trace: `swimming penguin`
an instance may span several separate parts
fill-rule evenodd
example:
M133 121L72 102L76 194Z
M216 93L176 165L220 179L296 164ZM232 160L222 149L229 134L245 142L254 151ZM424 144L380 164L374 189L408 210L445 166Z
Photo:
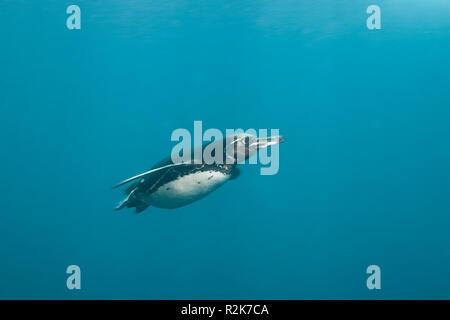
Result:
M191 160L174 163L170 156L155 165L148 171L125 180L113 187L116 188L133 181L125 190L127 197L114 209L119 210L125 207L136 209L136 213L143 212L148 206L170 209L178 208L187 205L204 197L218 188L226 182L237 178L240 174L237 164L249 158L259 150L284 141L282 137L278 136L263 138L258 138L252 135L243 133L227 137L222 140L214 141L197 147L202 149L202 156L205 149L214 150L210 153L215 157L215 150L222 150L221 161L210 162L203 159L194 162L195 149L189 152Z

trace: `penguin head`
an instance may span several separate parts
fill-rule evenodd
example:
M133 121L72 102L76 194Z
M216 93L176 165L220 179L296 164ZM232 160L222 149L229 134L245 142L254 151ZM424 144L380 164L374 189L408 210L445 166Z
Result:
M226 157L234 159L238 163L242 162L246 160L251 157L258 152L258 150L267 148L270 146L278 144L284 141L284 138L280 136L274 136L265 138L261 137L259 138L253 135L245 133L241 133L226 137L225 149Z

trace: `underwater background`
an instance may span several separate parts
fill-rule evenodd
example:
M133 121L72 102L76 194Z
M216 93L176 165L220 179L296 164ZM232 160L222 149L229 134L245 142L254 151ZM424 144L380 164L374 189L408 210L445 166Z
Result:
M61 1L1 0L0 5L0 75L1 137L0 232L0 299L450 299L450 0L345 1L325 0L243 0ZM193 130L193 120L203 120L203 129L278 128L287 141L280 146L279 174L260 176L260 165L241 166L241 176L198 202L172 211L151 207L139 215L132 210L112 211L125 194L111 187L119 181L149 169L154 163L169 155L175 142L170 141L171 132L179 127ZM66 289L66 267L73 264L81 267L81 290ZM81 30L68 30L66 8L73 3L81 7ZM381 30L368 30L366 7L373 4L381 7ZM366 268L373 264L381 267L381 290L368 290Z

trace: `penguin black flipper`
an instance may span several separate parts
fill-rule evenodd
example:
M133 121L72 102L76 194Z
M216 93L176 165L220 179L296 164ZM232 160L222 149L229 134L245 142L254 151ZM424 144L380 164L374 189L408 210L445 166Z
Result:
M166 165L160 167L152 168L152 169L148 171L137 175L127 179L115 185L113 188L117 188L132 181L136 180L145 176L147 176L153 173L159 172L166 169L178 166L188 165L191 164L187 162L185 163L179 163L173 164L175 163L170 163Z

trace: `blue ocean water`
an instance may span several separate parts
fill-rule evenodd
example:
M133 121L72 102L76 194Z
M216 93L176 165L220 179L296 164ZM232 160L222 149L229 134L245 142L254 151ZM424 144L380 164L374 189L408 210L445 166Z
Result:
M328 0L130 1L18 1L0 1L0 103L2 114L1 136L0 299L411 299L450 298L450 60L450 2L446 0L376 0L340 1ZM198 202L170 211L151 207L137 216L132 210L112 211L124 192L111 188L115 183L146 170L172 151L171 132L178 127L193 130L193 121L202 120L204 128L278 128L288 141L280 146L280 173L261 177L258 165L243 166L241 176ZM66 267L73 264L81 267L82 290L66 289ZM373 264L381 267L381 290L366 289L366 267ZM67 7L73 3L81 7L81 30L66 29ZM368 30L366 8L373 3L381 8L381 30Z

